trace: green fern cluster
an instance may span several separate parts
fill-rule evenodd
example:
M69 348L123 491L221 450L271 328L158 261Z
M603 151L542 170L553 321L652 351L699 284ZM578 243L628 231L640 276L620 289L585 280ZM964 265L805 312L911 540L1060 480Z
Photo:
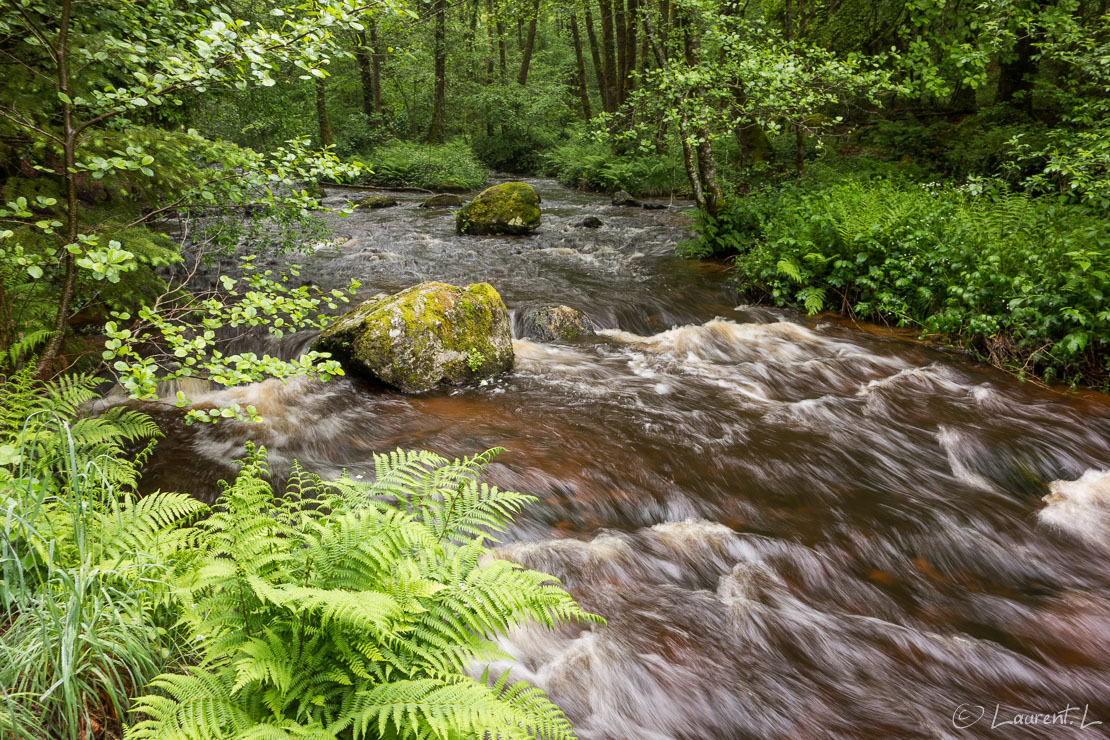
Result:
M376 481L368 488L348 480L326 484L294 465L286 498L276 497L267 479L266 450L249 448L239 474L209 518L198 525L205 548L184 588L185 618L200 650L200 663L184 672L160 676L152 685L158 691L137 701L144 718L128 731L129 740L183 738L573 738L567 718L539 690L522 682L470 678L466 669L503 657L492 637L528 620L551 627L558 623L601 621L582 611L553 578L489 556L486 544L532 498L481 483L481 472L497 450L451 463L429 452L398 452L376 457Z
M159 493L139 499L134 491L144 454L127 455L127 448L151 440L158 431L147 416L117 409L95 418L81 415L81 407L94 397L92 378L73 376L43 385L26 369L0 382L0 664L0 737L41 740L63 738L70 740L119 735L128 717L130 696L168 666L182 651L175 642L173 588L197 542L188 524L204 507L184 494Z

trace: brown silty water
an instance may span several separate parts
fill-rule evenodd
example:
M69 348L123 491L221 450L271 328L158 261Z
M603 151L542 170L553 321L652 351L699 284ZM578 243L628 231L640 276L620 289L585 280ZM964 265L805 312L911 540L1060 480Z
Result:
M360 380L271 382L205 394L199 401L255 403L265 422L186 428L165 413L169 434L147 472L146 485L213 494L247 438L266 444L278 474L294 459L320 474L372 475L372 452L423 447L451 457L506 446L489 473L493 483L539 496L499 548L502 556L558 576L584 607L607 618L607 627L520 630L503 641L516 661L495 666L540 685L566 711L583 739L651 738L1107 736L1110 719L1110 407L1105 396L1049 391L880 329L863 330L837 320L738 305L723 268L676 259L674 244L689 236L681 202L659 211L612 207L601 197L571 192L547 180L532 180L544 199L544 226L531 238L455 237L451 211L418 209L419 196L400 194L401 206L334 219L339 244L303 258L302 276L328 288L358 277L366 295L400 289L426 279L494 284L517 320L539 305L566 304L587 312L599 336L565 344L515 340L516 369L487 385L408 397ZM297 335L261 348L292 357L305 349L312 335ZM1055 714L1057 725L1000 725L1017 713ZM595 231L575 225L592 214L605 223Z

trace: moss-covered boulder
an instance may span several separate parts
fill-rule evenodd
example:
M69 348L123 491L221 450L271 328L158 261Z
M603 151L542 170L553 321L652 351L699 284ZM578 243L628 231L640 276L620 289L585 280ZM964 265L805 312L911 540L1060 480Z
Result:
M460 234L491 235L503 234L516 235L529 234L541 224L540 198L532 186L521 182L508 182L488 188L463 207L456 216L456 229Z
M354 206L358 208L379 209L397 206L400 203L395 199L391 197L383 195L372 195L363 198L355 202Z
M511 369L514 357L508 312L498 293L486 282L460 288L440 282L425 282L394 295L369 300L332 322L314 342L313 349L332 353L348 371L368 375L408 393L423 392L444 384L453 385L486 379Z
M613 196L611 202L613 206L623 206L638 207L642 204L624 189L617 191Z
M463 205L463 200L459 195L451 193L441 193L432 196L423 201L420 205L421 208L437 208L458 207Z
M528 311L523 318L523 336L540 341L572 341L580 338L594 336L595 332L589 318L581 311L564 305L543 307Z

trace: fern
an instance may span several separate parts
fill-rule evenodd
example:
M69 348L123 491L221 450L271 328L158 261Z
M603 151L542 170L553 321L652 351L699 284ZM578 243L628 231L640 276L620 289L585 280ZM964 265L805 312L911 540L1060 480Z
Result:
M574 734L565 717L540 691L526 684L472 679L464 672L469 666L504 657L491 637L527 620L546 625L602 621L582 611L553 578L503 560L488 560L486 544L532 498L484 484L480 475L498 450L451 462L429 452L395 452L375 457L376 480L368 486L345 480L327 484L295 465L290 477L289 496L279 499L268 483L265 449L249 446L239 474L209 518L198 525L205 550L184 585L185 620L201 646L201 664L185 673L164 675L152 684L157 691L137 701L144 718L129 729L128 738L456 738L460 737L571 738Z
M795 264L789 260L785 259L780 259L776 266L778 272L786 276L795 282L800 283L804 280L801 272Z

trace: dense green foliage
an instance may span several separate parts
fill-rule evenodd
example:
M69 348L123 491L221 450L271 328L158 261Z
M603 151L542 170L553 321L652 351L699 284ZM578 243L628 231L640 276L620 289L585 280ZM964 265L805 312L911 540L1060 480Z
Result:
M503 655L489 637L527 619L548 625L589 619L551 577L495 559L480 567L489 531L500 530L531 498L479 483L480 472L493 453L451 463L430 453L395 453L377 458L376 482L367 490L345 482L329 486L295 467L286 499L276 498L265 479L266 459L262 449L248 457L213 513L198 525L205 550L184 585L187 595L185 620L199 641L200 663L184 673L162 675L152 685L160 692L140 699L137 710L150 718L135 725L128 738L261 737L264 727L284 736L343 737L480 737L490 731L507 738L566 738L574 736L565 718L538 690L521 683L474 681L463 670Z
M393 141L375 149L368 155L370 174L367 179L375 185L411 187L444 192L464 191L480 189L485 183L489 174L487 168L478 161L465 143L456 140L445 144L434 145L411 142Z
M585 190L604 192L623 190L634 195L655 195L684 194L687 187L685 172L677 154L660 155L651 153L618 155L607 146L594 142L570 142L554 148L545 154L540 173L554 177L563 185Z
M378 456L374 483L324 482L296 467L282 497L267 482L266 450L249 447L240 473L211 512L186 494L158 493L138 498L134 490L145 453L129 454L124 446L153 439L159 431L146 416L116 407L97 417L81 416L78 407L94 398L92 379L75 376L44 387L25 370L0 384L0 502L4 503L0 548L0 686L5 688L0 733L18 739L117 737L130 722L129 737L241 738L280 735L328 738L479 737L490 731L505 737L574 737L566 718L536 688L465 671L504 656L492 640L515 625L601 621L581 611L553 578L490 556L488 544L532 498L481 482L482 470L497 451L453 462L422 451Z
M736 279L743 288L781 305L803 305L810 313L837 308L864 319L917 328L924 334L939 335L975 350L998 365L1061 379L1105 385L1110 377L1107 346L1110 341L1110 226L1102 215L1087 208L1012 194L974 183L962 187L850 179L829 185L815 182L758 191L730 201L717 218L702 223L703 238L687 248L711 244L735 253Z
M159 493L139 499L134 489L145 453L131 454L128 449L158 436L157 426L141 414L115 409L97 418L78 416L78 407L94 398L92 379L74 375L43 389L26 370L0 382L0 502L4 505L0 546L0 682L4 695L0 713L0 735L21 739L118 737L128 716L131 695L189 652L187 644L179 640L174 590L195 540L187 524L204 507L184 494Z

